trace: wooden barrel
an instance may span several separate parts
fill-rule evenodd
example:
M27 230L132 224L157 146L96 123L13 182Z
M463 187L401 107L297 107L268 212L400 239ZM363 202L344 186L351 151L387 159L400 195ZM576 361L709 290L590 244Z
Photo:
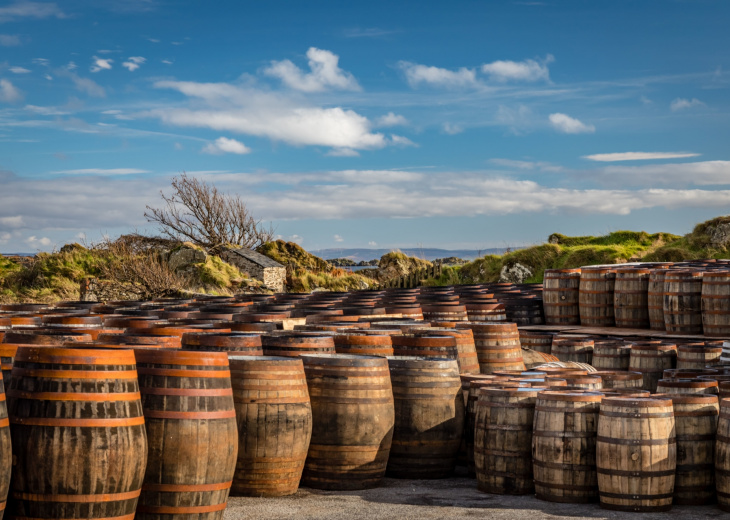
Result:
M2 378L6 388L9 388L10 384L10 378L15 356L20 345L18 344L10 344L0 343L0 367L2 371Z
M641 389L643 385L643 376L640 372L618 371L598 371L591 373L591 375L600 376L602 381L602 389L633 388Z
M96 341L106 344L116 344L120 345L129 344L134 344L139 345L144 344L155 345L160 348L173 349L178 349L181 347L180 340L177 336L160 336L145 334L109 334L105 333L98 336Z
M559 361L559 359L555 356L541 352L536 351L523 347L522 350L523 361L527 370L541 365L548 362Z
M642 388L656 393L657 383L662 377L664 369L674 368L676 361L676 344L633 343L631 347L629 370L642 373L644 380Z
M332 335L312 333L286 332L266 334L262 336L263 353L267 356L276 356L295 357L304 354L335 354L335 345Z
M505 306L501 303L475 303L465 305L466 311L467 311L468 321L472 322L493 321L507 321Z
M468 321L468 314L465 306L461 305L424 305L421 307L423 316L426 321L446 321L455 322Z
M603 395L598 392L576 392L575 391L544 391L538 394L535 409L532 443L532 460L536 495L538 499L554 502L575 503L586 503L598 500L598 491L596 467L596 438L599 410Z
M473 332L476 351L481 373L487 374L502 370L525 370L517 327L515 323L506 322L498 323L483 323L477 324L473 323L456 325L458 329L469 328Z
M479 390L479 395L476 406L474 442L474 458L478 489L487 493L521 495L534 493L532 458L532 439L534 412L538 393L546 388L525 387L508 389L483 388Z
M147 459L147 443L134 354L131 350L72 349L48 347L25 347L17 350L8 397L12 397L9 414L12 427L13 476L12 493L15 517L30 519L110 518L131 520L134 516L143 481Z
M676 450L677 456L673 503L679 505L704 505L712 502L715 494L714 449L719 413L719 403L716 395L672 395L676 434Z
M650 325L650 330L658 330L662 331L666 330L663 307L664 297L664 283L667 269L650 269L649 282L647 292L647 303Z
M648 294L650 270L645 268L622 268L616 270L616 274L614 290L614 305L615 327L645 329L650 328L648 301Z
M79 316L63 314L51 314L42 316L42 324L46 327L57 329L71 329L102 328L102 318L99 316Z
M54 330L34 329L26 330L15 329L6 331L3 343L20 344L30 344L42 346L60 346L64 343L69 342L91 342L92 338L89 334L83 333L77 333L61 330Z
M523 330L519 330L519 335L521 346L536 351L551 354L552 343L555 333L549 332L542 332Z
M548 381L554 379L566 381L566 386L574 390L581 389L591 391L600 391L602 388L602 381L601 377L593 375L596 373L592 373L587 375L578 375L572 376L569 374L562 374L555 376L548 375L545 379Z
M228 333L206 332L184 333L181 340L182 348L187 350L210 351L217 351L230 352L238 355L263 356L261 335L253 333Z
M433 357L437 358L458 359L458 351L455 337L447 335L439 335L436 333L424 333L422 334L407 334L391 336L394 355L399 356Z
M566 362L573 362L591 364L593 355L594 343L593 339L562 339L554 338L551 353L561 361Z
M303 485L317 489L340 490L352 490L373 488L380 484L385 473L392 440L394 423L394 401L387 360L382 357L337 355L302 355L312 408L313 418L312 436L302 480Z
M388 358L395 410L395 422L390 453L387 468L387 475L396 478L427 479L447 478L454 473L457 454L463 435L465 413L457 360L441 360L425 358L392 356Z
M702 321L701 298L703 272L694 270L671 270L666 273L664 281L664 290L663 309L665 325L665 329L668 334L703 334Z
M717 380L687 379L660 379L657 385L657 393L670 394L704 394L717 395L719 392Z
M545 271L543 285L543 302L545 321L547 325L580 325L579 300L579 288L581 269L551 269Z
M359 331L345 332L334 336L334 341L336 353L341 354L374 355L379 355L386 356L393 355L393 344L390 335L384 334L372 334Z
M630 362L631 345L621 341L595 341L594 345L591 364L598 370L628 370Z
M600 505L607 509L643 512L666 511L671 508L676 466L676 447L675 424L671 398L633 398L607 397L602 400L598 423L596 461L597 465Z
M470 329L464 329L431 327L425 331L428 333L432 333L436 335L454 336L457 350L457 360L460 374L474 373L479 374L480 368L476 351L473 333ZM421 334L419 329L413 329L414 334Z
M9 379L4 379L0 381L0 520L2 519L3 513L6 508L8 494L10 485L12 462L12 454L10 425L8 415L8 406L5 397L5 389L4 380L9 382Z
M709 271L705 272L702 280L701 299L702 323L705 336L720 337L730 337L730 270L721 270L717 271Z
M730 397L720 399L720 413L717 427L715 451L715 466L716 488L718 504L723 511L730 512Z
M238 456L231 494L243 496L282 496L294 494L299 486L312 432L312 413L302 360L298 358L247 356L229 356L238 431Z
M581 269L579 285L579 308L580 322L583 326L606 327L614 326L614 286L616 277L615 268L594 267Z
M702 369L707 366L718 362L722 354L722 347L704 346L679 345L677 348L677 369Z
M165 350L135 350L149 447L148 463L136 518L143 520L163 520L171 516L202 515L205 519L216 520L222 519L235 469L238 445L235 413L231 385L228 357L225 352L208 352Z

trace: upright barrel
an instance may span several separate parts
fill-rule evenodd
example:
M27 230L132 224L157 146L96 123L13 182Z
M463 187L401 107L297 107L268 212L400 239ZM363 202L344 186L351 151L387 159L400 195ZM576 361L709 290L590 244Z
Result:
M722 337L730 337L730 270L706 271L702 279L701 300L702 322L705 336Z
M649 329L650 325L648 302L648 295L650 270L645 268L622 268L616 270L616 274L614 290L614 314L616 327L626 328Z
M201 515L210 520L222 519L235 469L238 445L235 414L227 353L223 352L136 350L136 354L149 448L149 458L136 518L143 520L165 520L171 515L182 517L190 515Z
M302 360L297 358L251 356L229 356L238 431L238 458L231 494L243 496L282 496L294 494L299 486L312 432L312 413Z
M654 397L636 398L607 397L602 400L598 423L596 459L600 505L607 509L642 512L666 511L671 508L677 459L675 423L671 399Z
M7 402L5 398L5 387L3 381L0 379L0 520L1 520L6 506L10 484L12 461L11 434L8 413Z
M650 271L647 293L647 304L651 331L652 330L666 331L666 327L664 319L664 281L668 270L664 269L654 269Z
M579 299L579 288L581 273L581 269L552 269L545 271L543 285L543 301L545 320L546 325L580 325Z
M575 503L595 502L598 498L598 491L596 467L596 440L599 410L603 395L597 392L545 391L538 394L535 411L532 444L532 457L536 496L540 499L554 502Z
M595 267L581 269L579 285L579 307L580 323L585 326L606 327L614 326L614 288L616 273L614 268Z
M701 303L702 283L703 272L695 270L671 270L666 273L664 281L664 292L663 309L666 332L670 334L703 334L703 329Z
M717 428L715 452L715 466L716 488L718 504L723 511L730 512L730 398L723 398L720 403L720 413Z
M398 478L427 479L447 478L452 475L455 469L457 453L462 439L465 415L461 383L457 362L453 360L395 356L388 359L395 407L395 422L391 449L387 467L387 475Z
M561 361L591 364L593 355L594 343L593 339L561 339L554 337L551 354L555 356Z
M644 380L642 388L652 392L656 392L658 382L662 377L665 369L675 368L676 362L677 350L676 345L672 344L644 342L632 344L630 356L629 371L638 372L642 374Z
M592 354L591 363L597 370L629 370L631 346L623 341L595 341Z
M500 323L480 323L458 324L457 328L469 328L473 332L476 351L481 373L485 374L505 370L525 370L517 325L508 321Z
M259 356L263 355L261 335L253 333L226 333L206 332L184 333L181 340L182 348L187 350L210 351L219 351L235 353L237 355L242 355Z
M384 476L391 446L395 418L393 394L387 360L383 357L334 354L336 355L302 355L312 408L313 420L312 436L302 479L304 485L317 489L340 490L356 490L377 487Z
M12 397L9 416L12 427L13 473L12 492L15 517L38 519L107 518L132 519L134 515L143 481L147 459L147 438L133 351L42 347L24 347L16 355L8 397Z

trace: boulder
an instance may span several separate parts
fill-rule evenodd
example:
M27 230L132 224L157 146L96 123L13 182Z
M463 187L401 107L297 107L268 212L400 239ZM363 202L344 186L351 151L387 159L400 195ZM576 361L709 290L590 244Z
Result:
M194 264L204 263L207 258L207 254L201 249L186 243L171 252L168 257L168 263L170 268L177 273L192 271Z
M499 282L506 282L518 284L524 283L529 278L533 275L532 271L527 267L517 262L511 265L504 265L500 272Z

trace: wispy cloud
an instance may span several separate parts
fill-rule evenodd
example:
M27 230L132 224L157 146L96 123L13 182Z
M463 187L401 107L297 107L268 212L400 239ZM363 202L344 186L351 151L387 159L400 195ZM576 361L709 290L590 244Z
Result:
M5 7L0 7L0 23L15 21L25 18L37 19L41 19L53 17L58 18L65 18L66 16L60 8L54 3L47 3L21 0L13 3Z
M230 153L242 155L250 153L251 149L246 146L241 142L234 139L230 139L225 137L220 137L213 142L206 145L202 150L202 152L215 155L218 155L226 153Z
M26 74L31 73L31 70L22 67L14 66L15 67L11 67L7 70L15 74Z
M403 71L410 86L416 87L422 84L433 86L450 88L473 87L478 85L475 69L462 68L454 70L412 63L407 61L400 61L397 66Z
M334 241L337 242L343 242L344 240L344 238L340 235L339 234L335 234L333 237Z
M379 117L376 121L376 126L382 127L399 126L404 126L408 124L408 120L403 116L390 112L383 116Z
M23 93L17 88L8 80L4 79L0 79L0 102L10 103L14 103L18 102L23 99Z
M453 124L448 122L444 122L442 126L442 131L449 135L456 135L461 133L464 131L463 127L457 124Z
M481 71L489 76L490 79L498 82L515 81L524 81L531 82L543 80L549 82L549 73L548 64L554 61L554 57L548 54L543 60L539 61L528 59L521 62L509 61L496 61L481 66Z
M55 71L56 75L70 79L73 82L76 89L89 95L89 96L102 98L106 96L106 92L104 88L91 79L81 77L73 71L66 68L60 68Z
M653 164L630 166L607 166L597 172L599 176L598 180L604 185L617 186L655 186L660 185L676 187L693 185L698 186L730 186L730 161L701 161L688 163ZM730 197L727 202L730 206Z
M561 172L565 169L561 166L547 162L541 161L533 161L515 160L503 158L493 158L489 160L489 162L497 165L512 169L532 171L555 172Z
M312 47L307 50L308 65L310 69L310 73L305 73L290 60L274 61L264 71L267 75L281 79L284 84L293 89L305 92L320 92L331 88L335 89L360 91L360 87L352 74L343 70L339 66L339 56L329 51Z
M8 47L17 46L21 45L21 38L17 35L0 34L0 46Z
M112 67L113 59L105 59L94 56L92 59L92 64L90 70L93 74L104 70L110 70Z
M643 160L649 160L670 159L696 157L702 154L687 152L623 152L619 153L596 154L583 156L583 158L594 161L605 162L632 161Z
M129 57L128 60L122 63L122 66L126 68L131 72L137 70L140 66L146 62L146 58L138 56L133 57Z
M683 98L675 98L670 104L670 109L673 111L678 111L692 108L702 106L706 104L696 98L689 99Z
M554 129L562 133L571 134L594 133L596 128L592 125L583 123L579 120L562 113L554 113L549 115L549 120Z
M86 169L77 169L65 170L50 172L54 174L75 175L95 175L104 176L127 175L145 174L150 172L149 170L130 168L114 168L110 169L96 168L90 168Z
M352 28L343 30L343 35L348 38L377 38L392 35L401 31L391 30L375 27L368 28Z

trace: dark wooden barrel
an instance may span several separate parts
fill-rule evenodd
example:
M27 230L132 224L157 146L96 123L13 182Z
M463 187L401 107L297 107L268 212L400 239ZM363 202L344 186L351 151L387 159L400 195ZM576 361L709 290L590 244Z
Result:
M339 354L374 355L379 355L386 356L393 355L393 344L390 335L386 334L372 334L359 331L344 332L333 337L336 351Z
M295 357L304 354L322 353L323 354L335 354L335 347L333 336L326 334L291 332L282 332L280 333L270 333L262 336L263 351L266 356L276 356Z
M261 356L263 355L261 335L253 333L228 333L206 332L184 333L181 340L182 348L186 350L213 351L221 351L234 353L238 355Z
M715 380L691 379L659 379L657 386L657 393L661 393L669 395L680 394L703 394L718 395L719 391L718 386L718 382Z
M709 365L717 363L722 355L722 347L704 346L678 345L677 350L677 369L702 369Z
M675 368L676 360L676 345L672 344L657 343L634 343L631 347L629 370L642 373L644 380L642 388L656 393L657 383L661 378L665 369Z
M579 299L579 288L581 273L581 269L551 269L545 271L543 285L543 301L545 324L550 325L580 325Z
M594 267L581 269L579 285L579 308L580 322L583 326L606 327L614 326L614 286L616 277L615 268Z
M664 285L665 277L668 271L667 269L652 269L650 272L647 293L647 303L650 325L650 330L658 330L662 331L666 330L663 307L664 297Z
M299 486L312 432L312 413L302 360L297 358L230 355L229 359L239 438L238 458L231 494L245 496L282 496L294 494Z
M676 447L675 423L671 399L654 397L636 398L607 397L602 400L598 423L596 458L600 504L607 509L642 512L666 511L671 508L677 459Z
M8 407L5 394L5 388L4 381L10 381L4 378L0 382L0 520L1 520L6 507L8 494L10 485L12 462L12 454L10 425L8 415Z
M6 388L9 388L11 373L15 357L18 349L22 345L16 344L8 344L0 343L0 368L2 371L2 378Z
M533 481L532 448L532 439L534 412L538 393L546 388L522 387L509 389L483 388L479 390L476 406L474 442L474 458L478 490L489 493L521 495L533 493L535 489Z
M536 496L540 499L554 502L575 503L595 502L598 498L598 491L596 467L596 438L599 410L603 395L597 392L558 391L544 391L538 394L535 410L532 443L532 457Z
M622 268L616 270L616 274L614 290L614 314L616 327L646 329L650 328L648 301L648 294L650 270L645 268Z
M551 354L557 357L560 361L567 362L573 362L591 364L593 355L594 343L593 339L561 339L554 337Z
M394 401L387 360L383 357L346 355L322 355L302 355L312 408L313 420L312 436L302 480L303 485L318 489L341 490L355 490L376 487L380 484L385 473L392 440L394 423Z
M457 324L458 329L466 328L471 329L474 336L474 341L481 373L488 374L496 371L507 370L525 370L523 361L518 329L516 324L509 322L482 323Z
M455 338L457 353L457 360L459 368L459 372L463 374L471 373L480 374L480 369L476 351L473 332L469 329L463 328L459 329L449 328L432 327L423 330L428 334L451 336ZM413 334L421 334L421 329L413 329Z
M472 322L493 321L507 321L505 306L501 303L473 303L465 305L467 313L468 320Z
M601 371L593 372L589 375L601 377L602 383L602 389L630 388L641 389L643 385L643 375L637 372L623 371Z
M720 413L717 428L715 450L715 468L716 488L718 504L723 511L730 512L730 397L720 399Z
M555 333L549 332L543 332L523 330L519 330L519 336L521 347L529 349L547 354L551 354L552 343Z
M9 390L13 461L12 493L15 517L28 519L109 518L132 520L143 481L147 459L147 443L134 354L131 350L72 349L48 347L24 347L17 351Z
M598 370L628 370L630 361L631 345L621 341L595 341L592 356L591 364Z
M567 387L574 390L581 389L589 391L600 391L602 388L602 380L600 376L596 376L592 373L587 375L580 375L572 376L568 374L561 374L557 376L552 376L548 375L545 379L546 381L555 380L565 381Z
M675 420L677 461L675 478L673 503L679 505L704 505L712 502L715 496L714 449L719 412L717 395L671 395Z
M458 450L462 439L465 413L457 360L393 356L388 358L395 408L395 422L391 448L387 468L387 475L396 478L427 479L447 478L453 474Z
M179 517L193 515L210 520L222 519L235 469L238 445L235 413L227 353L221 352L135 350L149 447L148 463L136 518L143 520L167 520L172 515Z
M458 352L456 340L453 336L445 335L440 335L436 333L412 333L414 334L393 335L391 338L393 345L393 355L400 356L434 357L439 358L458 359Z
M664 281L664 290L663 309L665 325L665 329L668 334L703 334L701 302L702 282L703 271L693 270L671 270L666 273Z
M701 299L702 323L705 336L720 337L730 337L730 270L721 270L719 271L709 271L705 272L702 280Z

